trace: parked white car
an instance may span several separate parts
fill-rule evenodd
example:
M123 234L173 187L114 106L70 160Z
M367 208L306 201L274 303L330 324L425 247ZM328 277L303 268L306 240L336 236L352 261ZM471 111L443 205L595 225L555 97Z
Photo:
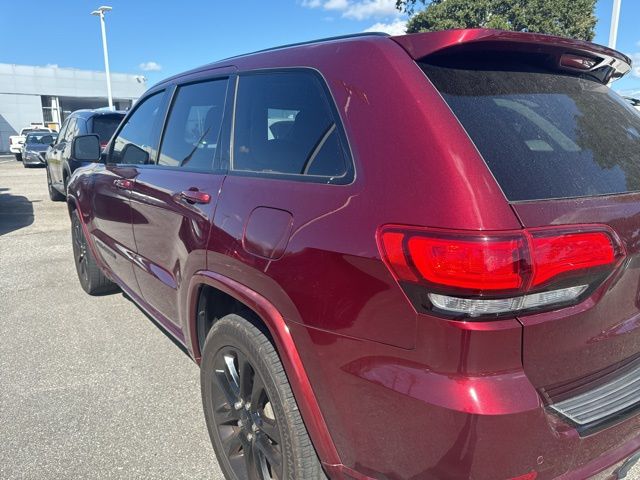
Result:
M21 153L23 144L24 144L27 133L42 131L40 132L54 132L49 128L45 127L40 124L32 124L28 127L22 128L19 135L14 135L9 137L9 144L10 152L14 154L17 161L22 161L22 155Z

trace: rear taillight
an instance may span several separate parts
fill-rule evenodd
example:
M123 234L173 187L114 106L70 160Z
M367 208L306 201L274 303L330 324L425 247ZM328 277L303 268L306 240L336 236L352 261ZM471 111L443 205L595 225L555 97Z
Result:
M604 281L620 263L624 255L623 248L613 231L608 226L579 226L539 228L505 232L464 232L396 226L385 226L378 232L378 244L383 259L416 308L452 318L498 317L508 315L521 314L569 305L578 302Z

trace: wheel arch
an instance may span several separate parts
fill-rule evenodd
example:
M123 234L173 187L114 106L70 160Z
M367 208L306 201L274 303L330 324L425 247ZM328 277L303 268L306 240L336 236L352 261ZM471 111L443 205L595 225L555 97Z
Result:
M68 162L65 161L62 170L62 178L63 186L66 184L65 180L66 178L67 182L71 179L72 174L71 169L68 163Z
M276 307L260 294L232 279L217 273L208 271L199 271L192 278L189 285L189 291L187 337L188 347L192 352L195 360L199 365L201 357L198 322L201 293L204 287L210 287L234 299L251 312L267 331L282 362L304 422L321 462L327 467L341 465L340 459L334 444L296 347L284 319Z

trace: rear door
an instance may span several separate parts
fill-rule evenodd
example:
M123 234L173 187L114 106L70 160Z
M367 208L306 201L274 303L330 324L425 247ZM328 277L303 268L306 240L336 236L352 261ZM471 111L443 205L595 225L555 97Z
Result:
M555 225L604 225L612 229L626 251L626 260L586 299L576 306L518 318L523 326L523 364L528 377L551 400L567 396L608 375L639 356L640 348L640 115L608 87L592 79L560 74L531 66L522 69L512 66L470 68L459 59L422 65L430 80L435 84L474 142L525 228Z
M166 109L166 91L159 91L141 100L117 133L107 155L105 164L96 166L92 177L94 181L92 204L92 232L98 252L106 264L125 286L138 295L139 291L132 264L136 261L132 222L142 222L146 220L132 214L130 199L130 195L136 181L137 167L155 161L160 134L161 125Z
M46 158L47 164L47 168L49 171L49 175L52 182L57 185L54 181L54 174L53 170L59 168L60 156L60 150L66 134L67 128L70 122L70 118L67 118L64 122L57 137L53 143L53 144L47 151Z
M72 138L77 127L77 118L74 116L70 116L66 121L61 133L58 137L56 144L52 147L48 161L51 178L52 182L57 188L62 189L63 185L63 177L62 170L63 156L65 152L71 149L66 147L69 146Z
M186 288L182 288L193 273L206 267L206 246L215 207L225 174L218 166L228 128L223 127L230 81L227 76L176 86L165 126L157 161L152 165L141 165L136 168L136 180L131 199L134 218L133 227L137 248L136 276L145 300L171 323L167 326L179 334L180 315L179 306L185 303Z

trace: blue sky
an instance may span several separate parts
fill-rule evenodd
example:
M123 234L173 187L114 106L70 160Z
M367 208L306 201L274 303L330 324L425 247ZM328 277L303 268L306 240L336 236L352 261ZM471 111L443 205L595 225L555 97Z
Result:
M372 28L400 32L405 18L394 9L395 0L281 0L233 2L210 0L157 1L147 0L67 0L56 2L40 0L3 0L0 18L0 62L33 65L55 65L96 70L104 69L98 18L90 15L92 10L104 3L113 7L113 11L106 14L111 70L117 72L144 74L149 80L149 85L178 72L225 57L282 44L363 31ZM636 21L640 16L640 3L636 0L623 0L617 48L635 59L640 67L640 32ZM598 20L595 42L603 44L607 42L613 0L599 0L596 9ZM616 90L640 91L640 68L615 85Z

